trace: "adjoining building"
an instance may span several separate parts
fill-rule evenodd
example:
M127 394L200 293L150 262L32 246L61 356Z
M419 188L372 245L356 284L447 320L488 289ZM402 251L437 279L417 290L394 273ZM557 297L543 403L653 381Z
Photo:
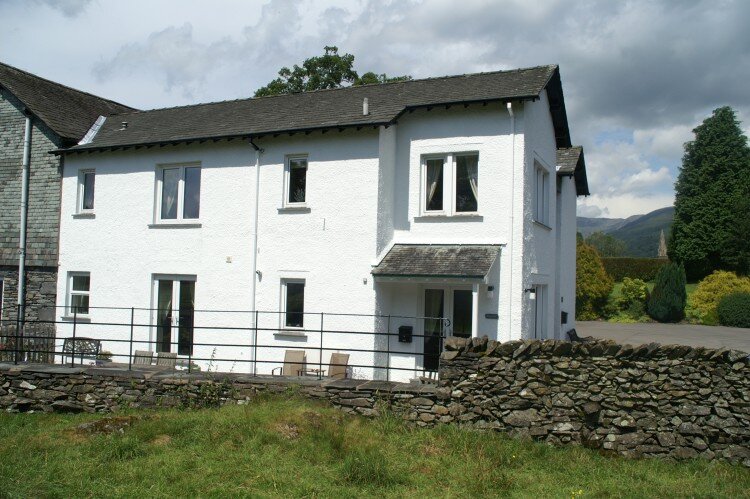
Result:
M15 324L18 306L25 307L25 316L34 321L54 321L56 316L53 308L56 302L62 158L49 154L52 150L73 146L87 133L99 116L128 111L132 108L56 83L4 64L0 63L0 318L4 327ZM38 323L34 327L50 333L54 325L42 327ZM19 283L19 266L23 267L24 279ZM27 210L23 218L21 209L25 202ZM22 299L18 300L20 283Z

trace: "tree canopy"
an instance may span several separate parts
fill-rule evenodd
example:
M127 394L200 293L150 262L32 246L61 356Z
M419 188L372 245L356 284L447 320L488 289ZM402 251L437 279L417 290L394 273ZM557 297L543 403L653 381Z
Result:
M586 243L594 247L601 257L619 257L624 256L627 250L626 245L622 240L616 238L611 235L598 231L589 235L585 240Z
M750 148L734 112L729 106L717 109L700 125L694 129L695 139L686 144L682 165L675 187L676 192L674 224L669 245L669 258L683 264L690 280L698 279L718 269L748 273L748 234L737 233L750 217L750 204L746 201L750 193Z
M255 92L255 97L283 94L290 94L316 90L337 88L349 85L353 86L411 80L411 76L406 75L393 77L388 77L385 73L379 74L372 72L366 72L361 77L353 67L355 57L351 53L339 54L337 46L326 46L324 55L312 57L305 60L301 66L295 64L292 69L283 66L278 72L279 76Z

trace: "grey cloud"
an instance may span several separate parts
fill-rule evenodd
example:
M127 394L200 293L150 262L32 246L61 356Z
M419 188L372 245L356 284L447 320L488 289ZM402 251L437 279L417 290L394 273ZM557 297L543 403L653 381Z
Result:
M67 17L75 17L82 13L92 2L92 0L33 0L34 3L46 5L60 12Z

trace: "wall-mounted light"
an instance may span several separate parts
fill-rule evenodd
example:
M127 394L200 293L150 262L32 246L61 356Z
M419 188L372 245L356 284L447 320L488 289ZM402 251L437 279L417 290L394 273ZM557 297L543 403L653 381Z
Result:
M536 298L536 288L528 288L524 290L524 293L529 293L529 299L531 300L535 300Z
M490 299L494 298L494 286L488 286L487 289L487 298Z

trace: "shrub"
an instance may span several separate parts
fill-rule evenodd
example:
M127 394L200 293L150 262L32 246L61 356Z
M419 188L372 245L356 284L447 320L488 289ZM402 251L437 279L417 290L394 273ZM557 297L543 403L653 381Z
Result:
M644 304L646 303L649 297L649 292L647 283L640 279L632 279L625 276L621 290L620 304L623 309L629 307L635 303Z
M719 322L725 326L746 328L750 328L750 293L746 292L739 292L730 294L723 297L719 303L717 309Z
M660 322L678 322L683 319L685 315L686 295L686 279L684 267L671 263L662 267L657 275L653 291L649 299L648 306L648 314L654 319Z
M613 288L613 281L606 273L602 264L601 259L595 249L591 246L582 242L577 243L576 270L576 320L594 320L601 317L609 296Z
M734 273L726 271L716 271L700 281L694 292L691 294L688 306L690 314L690 318L696 322L712 325L718 324L718 305L722 298L733 293L744 292L750 292L750 278L744 277L739 277Z
M659 269L670 262L666 259L650 258L639 258L614 257L602 259L607 274L617 282L623 281L625 277L636 279L640 279L647 282L654 280Z

